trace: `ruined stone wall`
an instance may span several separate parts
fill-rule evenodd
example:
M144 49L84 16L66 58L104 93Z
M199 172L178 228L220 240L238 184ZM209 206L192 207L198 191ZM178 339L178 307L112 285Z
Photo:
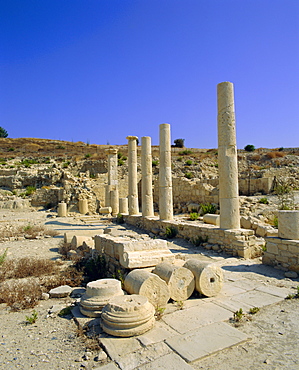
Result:
M177 236L191 241L195 244L206 239L209 245L213 245L218 250L222 250L229 254L245 258L253 258L261 255L262 247L264 244L264 240L256 237L253 230L237 229L239 230L225 230L210 224L199 223L197 224L173 220L171 221L160 221L157 217L151 218L142 218L144 217L133 215L135 216L124 216L125 222L149 231L157 235L165 236L167 227L172 227L176 229L178 233Z
M299 240L284 239L276 237L265 238L266 242L266 250L263 256L263 263L269 265L285 270L289 270L299 272Z

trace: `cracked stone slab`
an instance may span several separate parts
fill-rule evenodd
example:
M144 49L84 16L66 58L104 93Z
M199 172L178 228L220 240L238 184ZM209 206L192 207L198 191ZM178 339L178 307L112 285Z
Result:
M95 370L119 370L119 368L115 363L111 362L105 365L94 368L92 369Z
M121 357L138 350L142 348L141 344L139 342L136 338L114 338L110 337L112 338L100 338L100 340L105 349L109 356L112 360L118 363L118 362Z
M139 369L140 366L151 363L161 357L171 353L172 351L169 346L167 346L164 342L160 342L140 349L130 353L124 356L119 357L117 361L116 361L121 370L128 370Z
M252 309L252 306L242 303L242 308L240 302L233 299L224 298L221 298L213 300L213 303L232 312L233 313L240 309L241 307L245 312L247 311L248 313L251 307Z
M234 296L238 294L244 293L247 291L243 289L232 285L233 284L224 284L221 290L217 296L223 296L227 297Z
M161 321L157 321L155 324L154 328L144 334L137 337L143 346L145 346L156 343L161 342L173 336L177 335L177 332L167 325Z
M177 369L184 370L192 370L193 368L189 365L178 355L174 353L170 353L144 365L138 367L137 369L140 370L173 370Z
M234 300L238 301L241 305L243 303L250 306L251 307L263 307L272 304L276 303L282 300L282 298L277 296L260 291L256 290L252 290L234 297ZM239 306L242 307L242 305Z
M184 334L197 328L201 327L217 322L227 320L231 317L231 311L230 311L211 302L207 302L187 309L180 310L170 314L163 316L162 320L175 330L181 334Z
M285 298L288 295L292 293L290 289L283 287L278 287L266 285L264 285L256 288L256 290L273 295L281 298Z
M245 334L227 324L222 322L218 322L203 327L188 333L167 339L166 343L184 359L188 362L192 362L204 357L208 356L214 353L246 341L249 339Z

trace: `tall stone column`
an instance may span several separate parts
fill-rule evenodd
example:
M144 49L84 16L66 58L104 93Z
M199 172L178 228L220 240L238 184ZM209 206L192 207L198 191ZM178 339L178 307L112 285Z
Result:
M237 149L236 142L235 118L234 105L234 93L233 84L229 82L223 82L217 85L218 107L218 159L219 181L220 222L220 228L227 229L236 229L240 228L239 200L238 183Z
M129 215L134 215L139 214L138 197L137 171L137 136L129 136L126 138L128 141L128 199Z
M118 176L117 165L118 167L117 149L111 148L105 150L108 155L108 185L118 185Z
M173 207L172 184L171 161L171 147L170 124L160 124L160 159L159 182L159 214L161 220L173 220Z
M151 137L142 137L141 158L142 182L142 217L150 217L154 216L153 202L152 185L152 164L151 141Z
M111 148L109 148L104 151L108 154L108 185L105 186L105 206L107 207L111 206L111 191L115 190L117 188L118 182L118 173L117 169L118 163L117 153L117 149Z

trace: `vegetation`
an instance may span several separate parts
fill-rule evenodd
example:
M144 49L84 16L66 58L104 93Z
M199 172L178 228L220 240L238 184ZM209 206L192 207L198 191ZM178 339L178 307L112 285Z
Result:
M248 152L252 152L255 151L255 146L251 144L249 144L245 146L244 149L244 150Z
M204 236L199 236L195 238L193 238L190 240L193 245L195 246L199 246L203 244L208 242L208 236L202 237Z
M258 311L259 313L260 308L258 307L252 307L254 308L250 308L249 313L252 315L257 313Z
M159 161L157 160L153 160L152 162L152 166L155 167L159 165Z
M291 210L295 209L294 193L292 188L288 179L282 178L278 178L274 189L274 193L277 195L279 202L279 209L282 210Z
M175 145L174 146L179 148L183 148L184 147L184 143L185 139L181 139L181 138L179 139L175 139L174 142Z
M187 155L192 154L192 151L187 149L186 149L183 151L179 152L179 155Z
M178 231L175 227L171 226L170 227L166 227L165 232L165 234L166 238L170 239L175 238L178 233Z
M235 312L234 311L233 317L236 322L242 321L240 320L242 319L244 315L243 310L241 307L240 309Z
M214 204L208 203L204 203L206 204L200 204L201 214L201 215L210 214L215 214L217 211L217 206Z
M2 127L0 127L0 138L4 138L8 137L8 132Z
M188 166L192 165L193 161L192 163L192 160L188 160L184 163Z
M124 163L123 159L118 159L118 166L120 166L124 165Z
M123 224L125 222L124 219L123 215L124 214L118 213L116 217L116 223L119 224Z
M267 198L265 197L264 197L260 199L259 200L258 202L262 204L269 204L269 202Z
M299 286L297 286L297 292L294 294L290 294L285 298L288 299L299 299Z
M190 213L189 217L191 221L194 221L198 219L199 215L197 212L194 212Z
M186 172L184 176L186 177L184 178L191 179L194 177L194 174L190 172L187 172L187 174Z
M32 314L30 315L32 316L26 316L26 322L27 324L31 324L35 323L38 317L38 315L37 311L33 310Z

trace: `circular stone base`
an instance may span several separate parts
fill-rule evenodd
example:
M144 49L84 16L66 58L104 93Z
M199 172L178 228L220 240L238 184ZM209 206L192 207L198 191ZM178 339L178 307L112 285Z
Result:
M134 295L120 296L113 297L106 306L102 309L102 327L105 332L113 336L128 337L139 335L149 330L154 326L155 320L154 316L155 310L152 304L148 302L147 298L143 296L132 294Z

